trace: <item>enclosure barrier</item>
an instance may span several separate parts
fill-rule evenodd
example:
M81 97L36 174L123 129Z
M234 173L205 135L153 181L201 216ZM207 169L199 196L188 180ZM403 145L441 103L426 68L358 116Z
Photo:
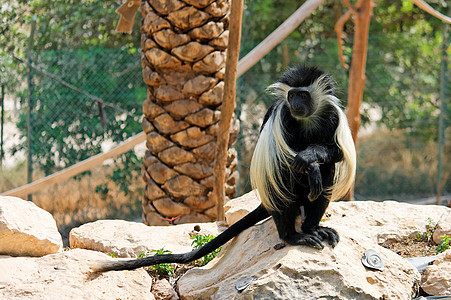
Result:
M8 196L25 197L29 194L36 192L51 185L69 178L90 169L103 163L105 160L116 157L121 154L133 149L137 145L145 141L147 135L143 132L126 140L107 152L98 154L78 163L53 174L7 192L0 194L0 196Z

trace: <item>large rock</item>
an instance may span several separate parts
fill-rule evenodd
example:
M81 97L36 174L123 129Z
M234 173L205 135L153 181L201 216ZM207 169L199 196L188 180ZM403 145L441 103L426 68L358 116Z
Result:
M416 269L395 253L378 245L379 244L414 236L425 231L428 219L448 213L451 209L441 206L415 205L390 201L381 202L367 201L331 203L321 224L334 228L340 233L341 242L333 249L328 245L321 251L302 246L287 246L280 250L275 250L274 246L281 242L274 224L270 219L245 231L229 243L224 246L218 258L204 268L190 270L178 282L179 293L183 299L202 299L207 298L242 299L264 298L275 299L411 299L419 284L420 276ZM225 205L227 224L231 225L259 205L256 194L252 192L239 198L230 201ZM360 261L366 249L374 249L379 252L385 264L384 271L376 271L365 268ZM240 293L236 290L235 285L250 281L250 285ZM450 274L446 268L441 274Z
M260 201L257 197L257 192L254 190L240 197L228 201L224 206L226 222L229 227L241 219L251 211L256 208L260 205Z
M115 252L120 257L129 257L133 258L137 257L140 251L148 251L162 249L169 250L175 253L184 253L192 250L190 235L194 234L209 235L219 235L218 225L215 223L208 223L200 224L200 231L194 231L195 224L185 224L174 226L148 226L141 223L123 221L121 220L102 220L85 224L70 231L70 248L81 248L98 251L110 254Z
M421 286L424 291L430 295L439 296L451 295L451 248L445 252L439 255L432 265L428 266L423 275L421 283Z
M379 244L387 242L396 241L408 237L412 238L426 231L426 227L429 223L428 218L434 219L451 211L451 209L444 206L428 205L417 205L392 201L377 202L371 201L353 201L351 202L337 202L331 203L326 213L329 216L332 223L346 226L350 229L359 231L364 235L369 237Z
M38 207L33 203L16 197L8 197L0 196L0 254L4 254L14 256L42 256L56 253L62 250L63 245L61 236L57 228L56 223L51 214Z
M379 246L356 230L351 230L346 226L339 226L329 221L323 225L333 226L339 233L342 241L334 248L327 246L322 251L304 246L287 246L278 251L273 247L281 242L273 221L270 219L245 231L230 243L224 246L218 258L205 267L189 270L178 282L178 289L182 299L350 299L411 299L415 292L421 276L414 267L395 253ZM384 271L371 270L364 267L361 262L362 255L368 249L374 249L379 252L385 264ZM235 287L249 280L251 284L240 293Z
M451 236L451 209L441 215L437 221L436 228L433 234L433 240L436 244L440 244L442 240L441 236L448 235L446 236Z
M179 298L173 287L166 279L161 279L163 280L157 280L152 286L152 293L154 296L156 300L178 300Z
M7 299L133 299L155 299L151 292L151 279L143 269L133 271L111 272L99 274L93 274L90 268L111 258L104 254L92 251L77 249L38 258L27 258L23 257L15 258L0 258L0 299Z

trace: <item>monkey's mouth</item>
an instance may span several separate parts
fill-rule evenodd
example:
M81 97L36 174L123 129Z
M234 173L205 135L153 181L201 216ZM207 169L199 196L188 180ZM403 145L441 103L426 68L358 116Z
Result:
M311 110L306 106L300 107L296 107L290 106L290 111L293 117L298 118L307 118L311 116L312 114Z

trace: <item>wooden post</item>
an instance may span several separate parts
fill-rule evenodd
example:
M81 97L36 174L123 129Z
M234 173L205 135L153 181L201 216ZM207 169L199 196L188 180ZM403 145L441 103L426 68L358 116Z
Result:
M215 167L214 169L215 179L213 190L213 197L215 198L217 207L217 221L225 221L224 208L224 192L225 174L230 125L235 107L236 88L237 66L239 55L241 32L241 27L243 7L243 0L232 0L230 19L230 26L229 30L230 34L227 51L226 66L224 82L223 100L221 110L221 118L219 124L219 130L217 143Z
M347 118L349 123L356 148L358 147L358 140L357 135L361 121L360 109L363 97L364 85L366 79L365 72L367 53L368 38L371 15L374 4L372 0L363 0L361 3L351 10L354 18L355 29L351 65L349 77L348 100L346 111Z
M352 17L354 24L354 35L352 56L351 65L349 76L348 97L348 103L345 111L355 145L357 151L358 143L358 133L361 121L360 109L363 98L364 86L366 79L365 73L367 53L369 29L372 12L374 4L372 0L357 0L356 4L352 6L349 0L343 0L344 4L348 7L348 11L340 17L335 26L335 30L337 34L340 60L344 67L348 68L344 60L342 46L343 46L342 37L343 25ZM347 200L352 200L354 196L353 187L344 198Z

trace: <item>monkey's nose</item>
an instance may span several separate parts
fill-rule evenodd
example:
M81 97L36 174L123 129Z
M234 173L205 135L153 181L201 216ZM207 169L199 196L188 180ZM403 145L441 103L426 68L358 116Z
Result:
M290 109L293 116L298 117L306 117L308 114L308 108L306 104L301 102L304 102L302 101L297 101L293 103L292 104Z

